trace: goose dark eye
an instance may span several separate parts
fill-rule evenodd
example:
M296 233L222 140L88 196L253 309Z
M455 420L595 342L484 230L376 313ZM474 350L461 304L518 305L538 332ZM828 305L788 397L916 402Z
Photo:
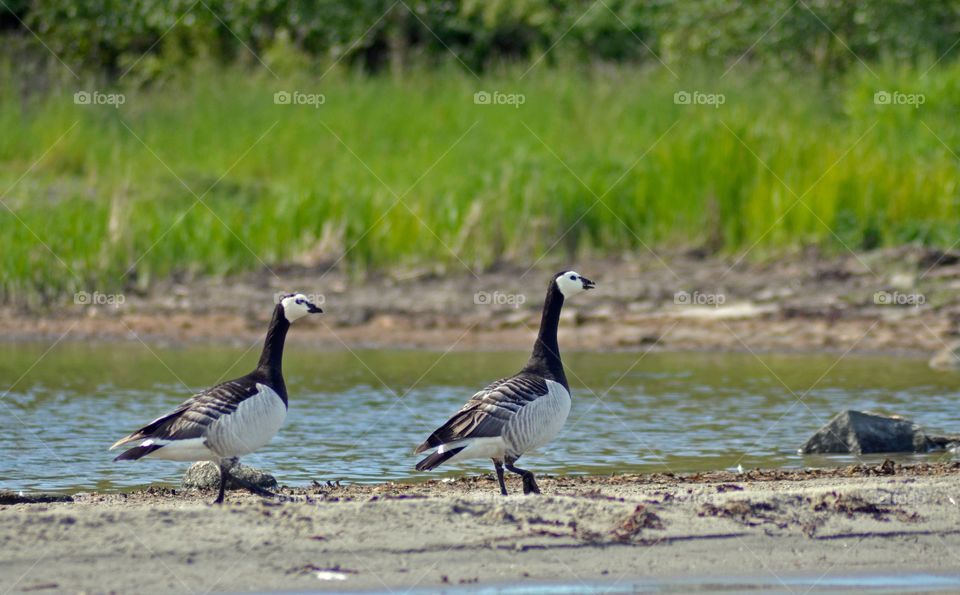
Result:
M302 299L297 299L296 302L298 304L302 304L304 303Z
M570 280L574 280L575 282L576 278L576 275L570 275L569 278Z

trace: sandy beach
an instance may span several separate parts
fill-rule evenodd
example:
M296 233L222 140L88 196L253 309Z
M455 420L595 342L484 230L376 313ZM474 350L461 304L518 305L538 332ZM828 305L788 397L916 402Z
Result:
M187 592L321 590L363 590L386 591L508 585L565 585L629 591L680 584L682 590L707 589L723 580L790 590L795 576L807 577L801 591L829 584L831 577L906 572L954 576L960 568L960 463L904 466L888 463L820 471L774 471L720 472L682 476L662 474L601 477L543 477L541 496L498 496L492 475L422 483L341 486L316 484L308 489L282 488L280 500L264 500L242 492L230 492L225 506L210 506L212 494L156 488L130 493L75 495L72 502L0 504L0 586L6 592Z

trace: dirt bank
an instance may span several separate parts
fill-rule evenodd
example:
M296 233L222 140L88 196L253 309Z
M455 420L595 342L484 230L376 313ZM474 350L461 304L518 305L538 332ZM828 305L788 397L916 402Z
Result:
M847 351L930 354L957 336L960 313L960 255L915 248L902 248L827 257L814 253L800 254L764 263L683 253L643 254L619 261L578 261L576 269L599 283L596 291L571 301L566 308L562 342L565 349ZM561 264L540 264L532 271L508 266L476 275L461 268L447 271L407 270L355 279L338 270L282 268L220 280L201 280L183 284L161 283L148 293L124 292L122 306L66 303L30 309L7 307L0 311L0 330L8 339L69 339L137 340L168 342L228 340L247 345L264 331L274 293L295 289L320 296L327 315L304 326L290 340L338 349L347 346L477 349L528 348L537 327L545 282Z
M956 552L960 543L960 464L899 467L890 462L874 467L859 466L819 472L785 471L704 474L682 477L668 475L543 478L543 496L498 496L492 476L439 482L283 489L287 501L267 501L236 491L221 508L207 504L213 494L154 490L125 494L78 494L73 502L0 506L0 587L7 591L131 592L362 589L389 590L464 584L545 583L632 585L655 579L723 577L777 582L799 574L825 578L861 573L913 571L954 572L960 565Z

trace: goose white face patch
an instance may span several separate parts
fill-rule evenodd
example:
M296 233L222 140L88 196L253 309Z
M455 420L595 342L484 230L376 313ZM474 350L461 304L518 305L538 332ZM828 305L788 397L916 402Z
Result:
M305 295L297 293L284 298L281 301L284 311L284 315L287 321L291 323L310 313L312 304Z
M566 297L568 297L585 291L583 282L580 274L574 271L568 271L556 277L555 281L562 294Z

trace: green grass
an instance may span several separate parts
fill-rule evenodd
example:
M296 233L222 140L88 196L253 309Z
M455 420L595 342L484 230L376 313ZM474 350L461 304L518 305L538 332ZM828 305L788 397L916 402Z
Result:
M5 300L42 301L80 289L143 287L164 276L219 275L312 258L358 270L390 266L483 267L503 260L528 264L549 250L552 259L624 254L652 247L688 247L708 243L731 254L751 248L756 256L813 244L829 249L859 249L913 242L949 247L960 235L956 158L947 147L959 147L960 67L896 68L872 65L879 78L862 69L825 87L816 79L750 72L740 66L721 79L722 69L701 69L678 80L662 69L556 70L538 67L521 80L522 69L478 80L458 69L414 73L402 81L334 71L321 81L312 76L280 81L264 71L202 70L147 89L123 89L127 102L121 107L74 105L73 92L96 85L56 84L53 91L23 95L9 68L0 69L0 190L10 211L0 208L0 292ZM926 94L922 107L875 106L873 97L878 88ZM275 90L295 90L326 95L322 107L274 105ZM722 107L674 105L678 89L726 94ZM526 95L522 107L474 105L477 89Z

